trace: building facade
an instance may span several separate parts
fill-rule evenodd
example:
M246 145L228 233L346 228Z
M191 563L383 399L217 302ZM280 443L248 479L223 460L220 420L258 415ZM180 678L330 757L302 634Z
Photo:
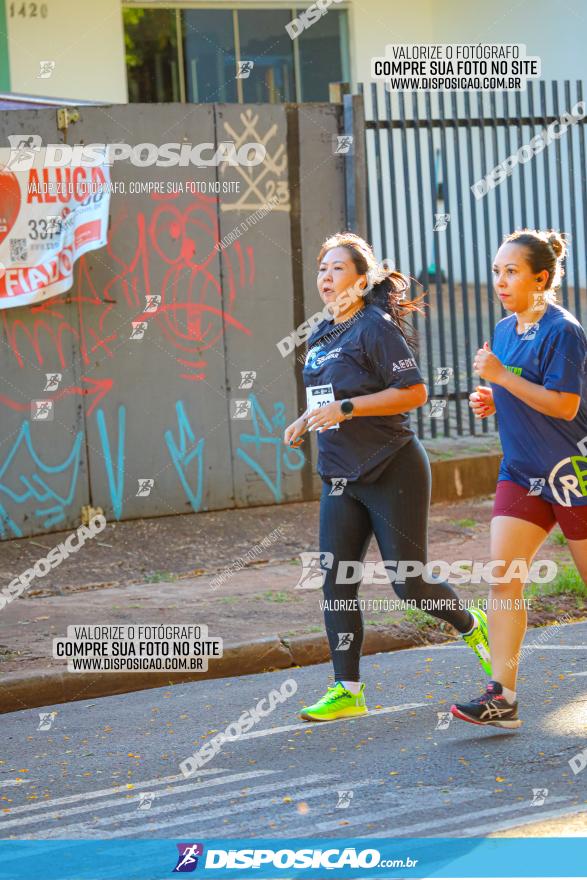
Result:
M371 57L383 55L387 43L524 42L528 55L541 57L544 80L584 78L587 68L583 47L587 10L584 0L567 0L558 15L547 0L512 5L508 0L497 0L490 4L460 0L413 0L410 4L389 0L332 0L319 19L309 13L304 29L302 15L309 5L287 2L248 0L208 2L95 0L0 0L0 92L111 103L142 102L256 102L327 101L329 81L369 82ZM237 78L238 61L252 61L258 66L254 76Z

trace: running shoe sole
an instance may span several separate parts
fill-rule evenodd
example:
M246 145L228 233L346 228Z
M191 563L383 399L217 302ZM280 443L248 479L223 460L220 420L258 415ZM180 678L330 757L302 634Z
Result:
M451 708L451 713L456 717L464 721L480 726L494 726L506 729L518 729L522 724L521 719L486 721L479 721L463 713L454 705Z
M348 708L350 709L342 710L332 716L334 717L327 718L315 716L303 711L300 714L300 718L305 721L326 722L340 719L341 718L346 718L362 716L368 714L368 709L364 709Z

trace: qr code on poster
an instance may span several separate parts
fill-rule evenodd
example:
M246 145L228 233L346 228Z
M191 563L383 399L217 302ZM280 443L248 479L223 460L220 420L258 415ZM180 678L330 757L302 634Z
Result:
M14 238L10 240L10 260L13 262L26 262L28 258L27 243L26 238Z

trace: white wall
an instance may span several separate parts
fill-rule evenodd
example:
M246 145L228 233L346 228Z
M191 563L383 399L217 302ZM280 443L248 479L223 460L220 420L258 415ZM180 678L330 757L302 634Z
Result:
M406 3L395 0L343 0L335 7L349 10L351 66L353 82L369 82L371 57L383 55L386 43L396 42L494 42L517 42L527 44L528 55L539 55L543 62L542 75L544 79L579 78L587 75L584 47L584 32L587 25L587 6L584 0L567 0L560 10L551 0L534 0L530 3L512 4L511 0L410 0ZM139 0L128 0L133 5L223 8L241 7L245 8L308 7L312 0L234 0L180 0L176 3L168 0L149 0L144 4Z
M23 7L36 6L39 14L41 4L47 9L47 17L10 16L10 3L6 3L10 64L11 92L53 97L125 103L127 96L122 17L120 0L47 0L43 3L29 4L13 3L16 11ZM39 78L39 61L52 60L56 62L55 69L49 78Z
M408 3L396 3L389 0L349 0L352 65L354 81L370 82L370 58L385 54L385 45L389 43L480 43L526 43L528 55L542 57L542 79L577 79L587 77L587 62L585 56L585 29L587 25L587 5L584 0L569 0L559 7L550 0L534 0L530 3L513 3L509 0L475 0L412 0Z
M386 0L350 0L351 67L354 84L364 82L367 119L372 117L371 100L370 59L384 54L388 43L525 43L527 55L541 57L541 79L547 83L547 112L553 113L551 81L571 80L571 96L575 95L575 80L587 80L587 64L584 47L584 30L587 23L587 4L582 0L572 0L559 8L549 0L532 0L531 4L512 4L510 0L494 0L490 3L459 0L416 0L395 5ZM539 185L540 226L546 226L545 197L545 162L549 165L554 227L571 233L571 205L573 191L576 211L575 246L580 252L578 277L583 286L586 282L582 243L586 240L587 232L584 228L580 172L579 132L577 126L560 140L563 212L558 212L557 171L557 147L553 144L523 167L528 201L533 163L537 169ZM468 186L517 149L519 135L513 132L510 150L505 143L503 128L499 130L497 156L493 152L490 134L486 134L487 156L483 164L475 136L473 140L473 178L469 180L465 131L460 129L464 222L463 239L453 241L453 258L463 247L467 255L467 276L471 279L473 253L478 252L482 282L486 281L486 241L473 241L471 210L475 212L479 231L483 229L483 201L471 206ZM400 172L398 182L403 204L398 207L399 251L394 253L392 238L392 210L386 136L380 137L386 240L377 222L373 224L372 237L377 255L394 259L401 269L408 267L408 242L404 202L407 195L404 185L400 134L394 134L395 155ZM413 131L408 134L410 165L410 199L414 224L411 237L418 271L422 266L420 216L425 216L426 254L432 258L431 233L435 211L443 208L434 205L430 197L431 185L427 156L427 134L425 130L420 136L422 158L423 202L418 201L418 179L413 162L415 152ZM493 191L488 197L490 234L489 248L494 250L500 241L496 221L496 195ZM520 165L512 176L514 203L513 229L520 227L523 221L520 206ZM456 211L455 173L451 149L454 135L448 133L450 209ZM503 232L510 232L511 221L505 209L506 182L500 186ZM372 173L376 166L374 133L369 133L367 152L369 168ZM575 179L570 179L567 150L569 138L573 142ZM369 190L372 205L378 202L377 179L370 173ZM538 129L525 126L520 136L527 144ZM445 242L454 231L441 234L442 264L446 269ZM465 119L464 93L459 93L457 115ZM412 97L411 93L405 95L407 118L412 117ZM392 114L398 119L398 101L395 93L391 96ZM470 95L472 116L477 116L477 95ZM514 92L509 95L510 115L516 117ZM568 109L561 89L559 93L559 113ZM383 111L383 84L379 83L379 113ZM566 268L569 281L573 280L571 254ZM452 115L449 96L445 95L445 107L448 118ZM425 115L423 94L418 101L420 117ZM491 116L488 99L484 103L483 115ZM502 97L499 93L496 112L501 115ZM432 114L436 115L436 96L432 95ZM434 145L441 146L437 129L434 134ZM526 109L526 93L521 93L522 108ZM460 267L456 258L455 275L460 278Z
M371 57L384 54L386 44L393 42L520 42L527 44L528 54L542 57L542 76L545 80L586 77L587 71L584 49L584 32L587 25L587 7L584 0L568 0L560 11L550 0L532 0L531 4L512 4L510 0L494 0L490 3L470 0L410 0L409 4L387 0L345 0L336 6L349 9L351 67L353 82L369 83ZM46 0L47 18L11 17L7 6L12 91L42 95L123 102L127 100L121 0ZM135 4L153 8L166 6L231 8L235 6L265 8L307 6L310 1L276 0L261 3L256 0L220 0L172 3L158 0ZM50 79L37 79L39 60L53 59L58 63Z

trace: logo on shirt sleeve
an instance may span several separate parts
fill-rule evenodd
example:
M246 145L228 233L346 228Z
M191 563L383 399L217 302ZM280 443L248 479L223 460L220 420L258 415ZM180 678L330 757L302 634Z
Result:
M393 362L392 369L393 372L406 370L418 367L414 358L407 358L397 362Z

